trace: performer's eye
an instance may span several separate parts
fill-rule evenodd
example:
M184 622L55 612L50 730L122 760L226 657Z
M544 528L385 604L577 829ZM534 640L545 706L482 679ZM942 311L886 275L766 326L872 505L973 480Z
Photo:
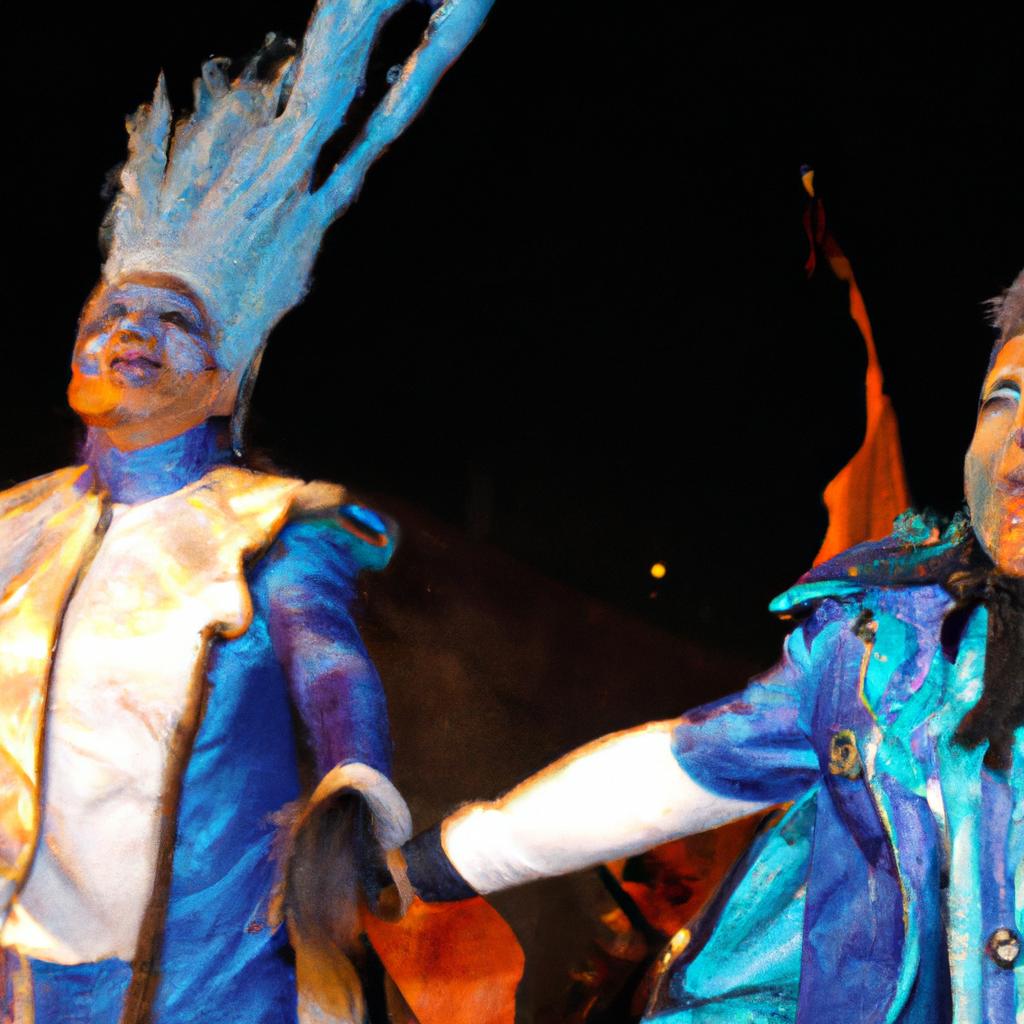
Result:
M176 326L185 331L190 333L195 331L195 326L184 313L174 310L168 310L160 314L159 318L162 322Z
M128 311L127 307L122 304L114 304L106 308L103 318L107 321L114 321L120 319L126 315Z
M1021 396L1020 386L1012 382L1000 381L985 399L984 407L987 408L993 405L1007 402L1011 404L1019 404Z

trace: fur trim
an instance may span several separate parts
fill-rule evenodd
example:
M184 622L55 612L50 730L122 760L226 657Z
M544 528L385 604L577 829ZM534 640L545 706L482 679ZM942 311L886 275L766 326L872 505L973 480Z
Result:
M325 775L309 799L284 808L274 819L279 829L275 850L280 875L268 913L271 925L278 925L284 917L296 956L300 1024L363 1024L366 1012L357 967L361 958L359 904L361 895L380 916L402 916L413 898L399 846L411 836L411 815L397 788L380 772L361 762L338 765Z
M321 781L310 798L310 806L314 807L335 794L347 790L355 791L364 799L371 813L374 836L385 851L402 846L411 837L412 831L411 817L406 803L390 780L377 770L363 763L350 763L336 766Z

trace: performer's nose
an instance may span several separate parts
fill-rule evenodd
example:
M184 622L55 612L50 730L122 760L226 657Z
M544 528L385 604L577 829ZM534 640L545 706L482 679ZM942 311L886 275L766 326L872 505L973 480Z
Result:
M112 332L110 340L114 344L120 346L126 345L151 347L155 345L156 340L143 322L143 318L139 314L129 313L119 319Z
M111 336L111 340L117 343L135 344L142 343L148 343L151 339L141 329L129 324L122 324L117 327Z

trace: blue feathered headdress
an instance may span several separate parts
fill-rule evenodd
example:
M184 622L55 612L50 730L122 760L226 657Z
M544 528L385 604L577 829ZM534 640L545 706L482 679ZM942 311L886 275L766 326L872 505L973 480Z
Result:
M493 0L444 0L433 13L421 44L390 79L391 87L347 153L318 188L312 188L314 169L322 147L343 124L347 111L363 88L369 56L378 33L404 0L318 0L299 53L277 61L268 75L261 72L267 48L230 81L225 59L208 60L195 84L194 113L175 124L162 74L153 99L128 119L129 155L120 175L120 189L104 222L109 254L102 272L105 282L117 282L136 273L166 273L183 281L204 303L217 325L216 354L221 366L241 376L256 367L271 329L286 312L302 300L324 231L354 200L371 164L416 116L439 79L480 28Z

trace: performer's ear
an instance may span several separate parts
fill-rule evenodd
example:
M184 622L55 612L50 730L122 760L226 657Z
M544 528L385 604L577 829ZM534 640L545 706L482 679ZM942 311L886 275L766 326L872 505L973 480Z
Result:
M231 417L234 413L239 394L242 372L219 371L222 375L222 381L220 389L214 400L211 410L210 415L218 417Z
M264 351L265 343L245 367L231 375L230 386L226 388L223 396L226 406L226 411L220 414L230 416L231 424L231 440L232 446L237 455L241 456L244 450L248 412Z

